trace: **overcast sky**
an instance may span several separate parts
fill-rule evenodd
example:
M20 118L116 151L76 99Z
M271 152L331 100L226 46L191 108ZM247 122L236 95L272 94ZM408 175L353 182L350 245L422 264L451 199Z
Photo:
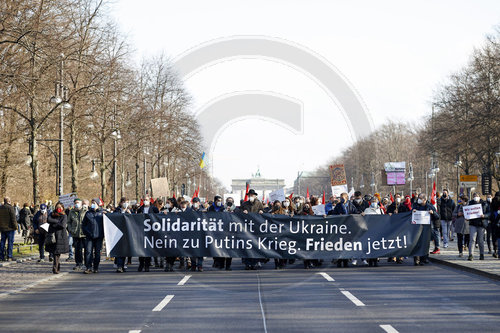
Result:
M391 119L418 123L429 112L433 91L453 72L465 64L474 47L481 45L487 33L491 33L494 26L500 24L500 1L283 1L206 1L116 0L111 13L135 50L136 62L143 57L163 53L174 59L194 47L211 40L238 35L257 35L283 39L309 49L328 60L349 82L361 97L376 127ZM269 59L234 59L203 69L184 82L193 99L192 114L200 111L207 103L225 94L244 91L268 91L289 96L304 104L303 133L298 135L274 122L252 117L231 124L220 133L212 156L213 164L210 169L228 188L232 178L247 178L259 168L263 177L284 178L290 187L299 171L309 171L325 163L352 143L353 136L341 111L315 81L297 69Z

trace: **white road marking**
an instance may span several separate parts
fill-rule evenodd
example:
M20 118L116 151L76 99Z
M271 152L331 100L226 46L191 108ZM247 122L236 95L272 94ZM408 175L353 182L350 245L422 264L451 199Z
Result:
M158 312L162 310L174 297L174 295L167 295L152 311L154 312Z
M0 298L3 297L13 294L18 293L37 286L46 282L52 281L53 280L58 279L68 274L68 272L65 272L60 274L51 276L38 281L32 283L15 290L10 291L2 293L0 293Z
M258 291L260 307L263 320L263 322L264 332L267 333L267 328L265 314L263 307L261 293L261 289L260 278L259 274L257 274L258 286Z
M390 333L400 333L390 325L380 325L380 326L385 332Z
M343 294L357 306L364 306L366 305L362 302L352 294L348 291L341 289L340 290L342 294Z
M189 279L192 275L187 275L183 277L183 278L177 285L181 286L185 284Z
M324 272L318 272L320 273L316 273L323 276L327 281L331 281L331 282L335 281L331 276Z
M141 333L141 330L129 330L129 332L127 333Z

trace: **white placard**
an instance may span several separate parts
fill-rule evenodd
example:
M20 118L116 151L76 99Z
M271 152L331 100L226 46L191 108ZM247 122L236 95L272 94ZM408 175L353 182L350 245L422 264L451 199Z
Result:
M49 228L49 223L44 223L40 225L40 229L41 228L47 232L48 232Z
M280 188L282 189L279 189L269 193L269 197L270 203L272 203L276 200L278 200L282 203L285 199L285 195L284 188Z
M414 211L412 214L412 219L411 223L414 224L430 224L430 213L427 211Z
M66 194L59 196L59 202L60 202L65 206L63 207L68 208L74 206L74 199L78 198L77 197L76 193L68 193L70 194Z
M314 213L314 215L322 215L320 216L326 215L325 210L325 205L321 204L320 205L312 206L312 209Z
M338 185L336 186L332 186L332 195L338 197L343 193L348 193L348 186L346 185Z
M463 206L463 211L465 219L470 220L470 219L481 218L482 214L483 216L483 212L482 205L480 204L475 204L473 205Z

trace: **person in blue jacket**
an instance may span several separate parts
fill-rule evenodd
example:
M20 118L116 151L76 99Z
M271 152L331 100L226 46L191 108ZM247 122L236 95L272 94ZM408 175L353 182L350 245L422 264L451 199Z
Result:
M417 200L412 207L413 211L428 211L430 215L431 220L431 224L440 221L440 217L436 209L432 204L427 201L427 197L425 193L420 193ZM428 254L420 257L415 255L414 260L414 264L415 266L424 264L429 263ZM430 233L430 228L429 231Z
M98 271L100 260L100 253L102 249L104 236L103 217L103 213L99 206L98 199L94 199L91 201L91 205L85 216L82 225L82 230L86 237L85 242L85 263L86 269L83 274L99 273Z

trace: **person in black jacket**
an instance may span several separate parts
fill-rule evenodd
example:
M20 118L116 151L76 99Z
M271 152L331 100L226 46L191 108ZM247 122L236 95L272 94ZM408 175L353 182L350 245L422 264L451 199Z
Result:
M15 232L18 228L15 209L11 204L11 201L9 197L5 197L4 200L4 205L0 206L0 229L1 235L0 256L0 260L5 260L5 244L8 240L7 257L8 262L13 260L13 247Z
M142 200L142 204L137 211L137 214L158 214L159 210L155 205L151 205L151 199L150 197L146 195ZM141 272L144 270L145 272L149 272L151 264L151 257L139 257L139 264L138 271Z
M485 217L485 204L480 198L479 193L473 193L472 199L469 203L469 205L481 204L482 215L478 218L470 219L469 222L470 239L469 240L469 255L468 260L471 261L473 260L473 252L475 247L476 237L477 233L477 243L479 246L480 255L479 260L484 260L484 241L485 225L483 224L483 220Z
M86 269L83 274L98 273L98 270L100 262L100 253L102 249L104 236L103 217L103 213L99 206L98 201L100 199L93 199L90 208L86 213L82 225L82 230L85 235L85 263Z
M427 201L427 197L425 193L420 193L416 202L412 207L413 211L428 211L430 215L431 223L431 227L436 225L440 222L440 217L434 206ZM428 258L428 254L420 257L415 255L414 262L415 266L424 264L429 263Z
M448 189L443 189L442 195L438 202L438 212L441 218L441 229L443 237L443 247L448 248L450 238L453 234L453 231L451 230L452 226L453 213L456 207L455 202L450 198Z
M497 249L500 248L500 191L497 191L494 198L492 200L490 207L490 222L492 230L492 241L497 244ZM493 253L493 257L499 257L497 252Z
M60 270L60 255L69 252L69 246L67 230L67 216L65 213L63 204L59 201L55 206L54 211L48 216L47 221L49 225L48 233L47 234L47 238L54 234L55 238L55 243L45 245L46 251L53 254L53 268L52 270L54 274L59 274Z

